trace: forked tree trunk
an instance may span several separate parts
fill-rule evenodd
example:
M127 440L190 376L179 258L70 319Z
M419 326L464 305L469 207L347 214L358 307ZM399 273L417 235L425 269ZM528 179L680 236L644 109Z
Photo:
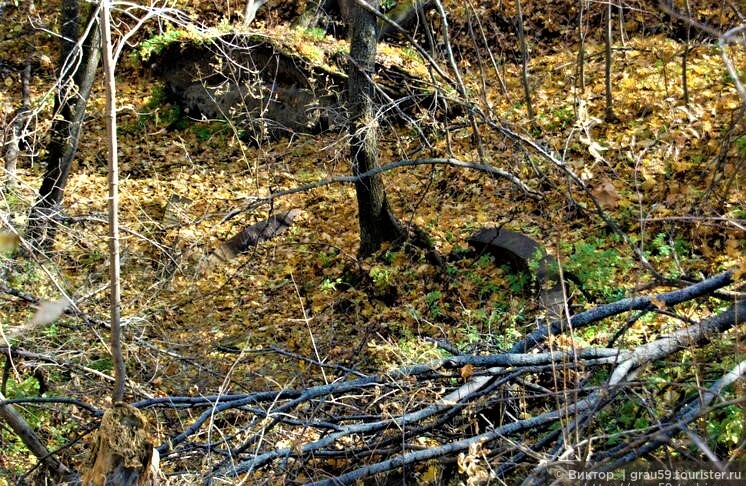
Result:
M73 159L76 152L85 114L87 101L91 90L100 56L99 48L100 36L99 29L94 26L91 30L82 54L76 46L79 33L79 0L64 0L62 10L62 39L59 75L59 87L55 100L55 116L51 129L51 138L47 148L46 167L44 176L37 199L29 214L26 236L30 243L44 249L50 248L55 236L54 218L60 207ZM96 12L95 8L91 6L91 16Z
M350 45L350 62L348 75L350 144L353 175L357 176L377 167L377 150L376 123L372 98L377 36L377 20L375 15L353 2L349 19L351 36ZM390 210L385 191L382 176L378 174L360 179L355 184L359 214L360 238L360 256L364 257L376 252L384 241L396 241L405 234L402 226ZM377 9L377 1L371 1L370 6Z

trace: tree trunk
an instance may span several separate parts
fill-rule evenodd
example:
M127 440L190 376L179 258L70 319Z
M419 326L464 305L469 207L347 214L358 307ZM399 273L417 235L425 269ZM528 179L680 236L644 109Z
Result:
M586 2L589 0L580 0L579 5L578 28L578 50L575 85L576 91L580 91L581 96L585 96L585 45L586 31L585 20Z
M377 36L377 20L375 15L356 4L353 4L350 17L351 29L349 78L348 82L349 96L349 118L350 144L353 174L357 176L377 167L376 124L372 100ZM381 174L361 178L355 184L358 206L361 243L359 253L361 257L368 256L378 250L384 241L395 241L403 237L405 233L401 225L391 211L386 196L385 189ZM370 4L373 8L377 8L377 1Z
M98 28L94 26L88 36L85 48L82 54L77 46L79 31L79 0L64 0L62 9L61 54L59 65L59 85L55 101L55 113L59 115L54 118L51 129L51 138L48 145L45 174L39 191L38 198L30 212L26 236L32 244L44 249L50 248L55 234L53 218L59 209L75 152L76 152L85 114L86 106L100 56L99 47L100 33ZM95 8L91 8L91 15L95 14Z
M23 71L21 80L22 92L22 104L13 121L8 128L9 135L6 143L5 158L5 186L6 190L11 190L15 189L17 166L17 160L20 154L20 140L23 136L28 118L29 118L31 106L30 101L30 85L31 65L28 60Z
M522 61L522 73L521 78L524 89L528 117L533 126L535 122L535 114L533 108L531 97L531 92L528 71L528 49L523 20L521 0L516 0L516 5L518 16L517 20L519 40L520 44Z
M682 56L682 62L681 66L682 72L682 83L685 106L689 106L690 102L687 73L687 68L688 56L691 46L691 23L686 22L686 35L685 44ZM685 11L687 19L691 19L691 8L689 0L685 0Z
M254 19L257 12L268 0L247 0L247 2L244 11L244 26L248 26Z
M110 0L102 0L100 23L102 42L106 106L106 117L108 160L108 173L109 191L108 195L109 253L111 336L111 351L114 368L115 383L112 393L112 402L118 402L123 399L126 380L126 370L123 355L121 340L121 301L119 225L118 210L119 206L118 195L119 180L117 126L116 121L116 105L115 62L111 37Z
M605 98L606 102L605 113L605 118L607 122L612 122L616 120L616 118L613 107L612 80L612 64L613 60L612 55L612 2L609 0L606 6L605 31Z

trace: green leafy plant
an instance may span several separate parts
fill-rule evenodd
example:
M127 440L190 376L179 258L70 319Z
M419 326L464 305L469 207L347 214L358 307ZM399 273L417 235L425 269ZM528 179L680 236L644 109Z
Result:
M170 128L179 129L185 129L188 125L187 120L179 106L169 102L167 90L163 84L156 84L153 88L150 97L138 114L136 125L138 130L145 130L149 124L153 124L157 127L165 126Z
M687 254L689 246L687 242L680 238L672 239L666 232L661 232L656 235L654 239L650 242L648 251L646 253L648 257L655 262L663 264L668 267L667 270L675 277L679 276L680 270L676 263L676 259Z
M40 282L44 279L45 275L42 269L32 261L28 260L21 260L12 265L8 274L8 283L11 287L20 288L29 284L36 284Z
M742 157L746 155L746 136L740 136L735 139L735 143L736 149L738 152Z
M372 280L374 284L377 288L384 288L389 287L392 283L392 278L393 274L391 269L380 266L375 266L370 269L369 275Z
M109 372L113 369L113 365L112 361L110 357L105 357L94 360L87 365L92 369L99 371L105 372Z
M570 105L565 105L561 107L556 109L552 113L553 119L551 128L556 129L564 129L570 127L574 123L575 119L575 113L573 107Z
M397 6L397 1L395 0L381 0L379 3L380 7L383 11L387 11L392 9Z
M2 199L3 204L2 205L3 209L11 211L16 211L20 210L25 211L29 204L15 192L10 191L5 193Z
M339 253L340 252L336 249L333 248L327 251L320 251L318 254L318 262L322 268L327 268L331 266L335 263Z
M666 233L658 233L651 243L652 245L659 254L665 256L669 256L672 252L672 247L666 243L667 237Z
M137 53L141 59L146 60L150 58L154 54L160 54L171 44L187 37L186 31L182 30L169 29L162 33L145 40L138 46Z
M227 144L225 141L225 134L229 131L227 122L223 121L212 121L210 122L205 122L195 123L191 125L192 129L200 142L205 142L212 139L217 136L218 138L216 141L219 147Z
M476 325L470 324L464 326L460 329L463 339L459 346L463 350L467 349L475 343L479 343L484 341L484 335Z
M8 398L19 398L34 397L39 395L39 381L33 376L24 377L19 383L13 379L9 379L6 384L6 394Z
M633 259L614 248L603 248L602 244L614 243L613 237L603 241L598 239L575 243L571 248L564 248L570 255L565 265L566 269L574 274L582 282L585 289L600 296L607 301L617 300L623 296L625 290L612 284L618 280L619 274L633 267Z
M52 323L44 329L44 334L48 337L55 337L59 335L59 327L56 323Z
M502 266L510 291L512 292L519 293L525 291L532 278L531 275L525 272L516 272L512 271L508 266Z
M326 33L324 29L315 27L304 30L304 36L310 40L322 40L326 37Z
M713 420L708 420L707 425L708 435L719 445L729 448L736 446L742 442L746 436L746 412L743 407L735 405L728 405L719 411L718 417ZM727 394L732 395L732 393Z
M438 290L429 292L425 297L425 301L433 318L438 318L443 316L443 312L441 308L442 293Z
M337 285L342 284L342 279L339 277L333 280L326 278L322 281L319 287L322 292L329 294L333 293L337 291Z
M78 259L79 263L85 266L94 266L103 263L108 255L104 251L97 249L92 249L91 251L85 254L81 255Z

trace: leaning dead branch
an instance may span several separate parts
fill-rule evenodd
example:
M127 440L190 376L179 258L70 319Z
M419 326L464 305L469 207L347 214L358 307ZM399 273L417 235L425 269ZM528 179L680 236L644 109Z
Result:
M65 478L69 476L71 471L54 456L50 452L36 434L33 428L23 417L13 405L6 403L5 397L0 393L0 417L13 431L30 451L58 478Z

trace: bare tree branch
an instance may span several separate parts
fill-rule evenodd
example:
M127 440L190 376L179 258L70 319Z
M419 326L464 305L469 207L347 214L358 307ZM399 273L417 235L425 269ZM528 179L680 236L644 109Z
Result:
M221 222L225 222L242 213L254 210L257 206L281 197L297 193L304 192L337 183L355 183L363 178L389 171L401 167L427 165L443 165L466 168L486 173L495 177L504 178L516 185L523 192L528 196L537 199L541 197L540 193L530 188L511 173L489 165L467 162L451 158L423 158L425 159L402 160L372 169L356 176L339 176L318 181L292 188L273 192L265 196L258 196L252 199L251 203L247 204L243 207L231 211L224 216Z

